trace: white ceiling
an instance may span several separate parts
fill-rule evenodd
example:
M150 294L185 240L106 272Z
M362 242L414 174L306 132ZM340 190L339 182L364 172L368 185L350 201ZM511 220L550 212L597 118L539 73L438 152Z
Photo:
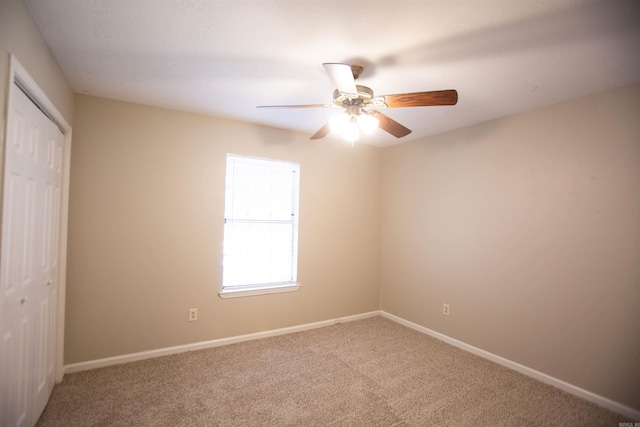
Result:
M311 137L337 109L262 110L256 105L330 103L334 86L321 65L325 62L345 62L366 67L356 83L371 87L377 95L457 88L460 97L457 106L384 109L385 114L414 131L400 140L379 130L359 142L382 146L404 142L640 81L640 0L462 0L383 1L273 0L246 1L178 0L23 0L61 67L73 90L84 94L223 117L303 132Z

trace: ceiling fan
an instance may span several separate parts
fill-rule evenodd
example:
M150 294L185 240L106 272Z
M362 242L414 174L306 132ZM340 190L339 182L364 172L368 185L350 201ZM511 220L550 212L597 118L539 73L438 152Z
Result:
M343 113L333 117L309 139L319 139L324 137L332 130L341 134L344 138L353 143L359 137L360 131L366 134L370 133L377 127L398 138L408 135L412 131L374 108L388 108L453 105L457 103L458 95L456 90L446 90L374 96L374 91L365 86L356 85L355 81L363 71L363 67L339 63L324 63L323 66L337 88L333 94L333 100L331 104L284 105L257 106L264 109L314 108L340 107L344 109Z

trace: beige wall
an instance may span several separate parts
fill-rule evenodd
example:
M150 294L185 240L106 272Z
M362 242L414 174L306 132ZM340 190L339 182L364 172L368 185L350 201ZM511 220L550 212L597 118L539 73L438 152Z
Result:
M380 307L388 312L624 404L640 409L640 84L608 92L390 148L383 152L383 260ZM442 303L451 304L451 317L442 316Z
M379 283L381 212L381 149L329 140L309 141L309 136L209 117L77 95L71 172L65 364L303 324L366 312L379 309ZM227 152L301 162L301 179L298 277L303 287L297 292L222 300L217 295L221 282L225 162ZM188 308L199 308L198 322L187 322Z

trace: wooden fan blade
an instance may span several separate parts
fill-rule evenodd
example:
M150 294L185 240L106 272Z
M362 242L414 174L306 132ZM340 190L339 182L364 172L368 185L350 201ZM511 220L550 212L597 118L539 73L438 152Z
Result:
M323 66L331 78L339 92L346 94L350 94L357 95L357 90L351 67L350 65L338 63L324 63Z
M386 95L384 97L384 102L388 108L406 107L427 106L450 105L455 105L458 100L458 95L456 90L440 90L442 91L419 92L413 93Z
M396 137L396 138L400 138L405 136L411 133L412 131L389 117L382 113L376 110L372 110L368 111L379 120L378 127Z
M280 109L303 108L324 108L331 107L334 105L328 104L308 104L304 105L278 105L262 106L258 106L255 108L262 109Z
M329 123L327 123L323 126L310 138L311 140L320 139L326 136L331 130Z

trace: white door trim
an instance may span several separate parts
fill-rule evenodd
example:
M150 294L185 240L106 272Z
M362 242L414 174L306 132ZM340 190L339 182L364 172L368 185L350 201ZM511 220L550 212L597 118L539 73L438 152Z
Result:
M55 363L55 382L61 382L63 377L64 335L67 247L67 233L71 144L72 128L48 97L13 54L10 57L9 81L7 85L8 91L7 105L12 105L11 102L17 90L23 89L27 95L58 127L64 135L61 208L60 217L59 261L57 315L55 344L56 348ZM7 107L4 141L8 139L10 112Z

